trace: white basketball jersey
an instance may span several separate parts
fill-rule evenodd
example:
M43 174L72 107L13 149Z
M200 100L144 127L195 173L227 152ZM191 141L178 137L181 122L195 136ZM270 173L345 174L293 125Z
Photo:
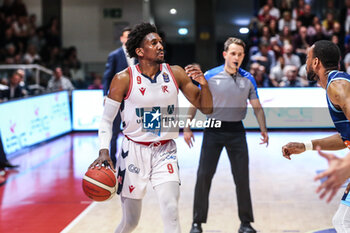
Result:
M148 142L172 139L177 138L179 131L178 124L174 124L178 121L177 111L178 105L178 87L174 76L168 64L164 63L160 65L160 70L156 75L154 80L142 74L138 64L133 66L128 67L130 77L129 90L125 98L121 107L121 115L123 126L123 133L132 140L142 142Z

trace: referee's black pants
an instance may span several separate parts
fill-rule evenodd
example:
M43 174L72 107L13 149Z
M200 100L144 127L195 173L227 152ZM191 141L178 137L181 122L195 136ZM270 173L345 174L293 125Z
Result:
M239 217L242 223L254 222L249 185L249 169L248 165L249 161L247 144L246 140L245 131L241 122L237 122L238 126L234 133L229 130L218 132L206 129L204 132L202 145L199 165L197 173L197 179L195 189L193 217L193 222L200 223L205 223L207 219L209 201L208 201L211 182L216 170L217 164L223 147L226 148L231 165L231 169L236 187L236 191Z

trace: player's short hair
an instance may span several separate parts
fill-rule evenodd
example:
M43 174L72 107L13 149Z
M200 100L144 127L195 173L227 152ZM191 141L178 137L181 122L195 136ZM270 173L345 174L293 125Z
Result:
M327 40L322 40L315 42L313 50L313 58L317 57L321 62L325 69L329 70L332 69L338 69L338 65L340 60L340 51L338 46L332 42Z
M244 50L246 46L244 42L244 41L238 38L232 37L230 37L225 41L224 46L224 51L227 51L229 47L231 44L235 44L239 45L243 47Z
M137 58L136 49L141 47L144 37L150 33L157 33L157 30L155 26L149 23L142 23L137 25L133 28L128 36L128 39L126 43L126 48L128 53L130 57L134 57Z

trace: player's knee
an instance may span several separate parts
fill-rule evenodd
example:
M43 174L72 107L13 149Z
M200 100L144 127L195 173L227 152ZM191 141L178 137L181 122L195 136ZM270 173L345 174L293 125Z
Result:
M164 212L166 216L166 218L172 221L178 221L178 205L176 201L175 200L170 202L169 202L165 204L164 205Z

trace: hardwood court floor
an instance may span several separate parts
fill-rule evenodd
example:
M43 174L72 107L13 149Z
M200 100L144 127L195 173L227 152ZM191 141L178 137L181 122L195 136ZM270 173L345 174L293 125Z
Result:
M8 175L8 181L0 187L1 206L0 219L0 232L67 232L71 233L94 232L113 232L121 219L120 196L115 196L112 200L100 203L93 203L83 195L81 188L81 179L87 168L97 155L97 141L96 133L76 133L64 136L27 152L12 159L12 163L21 165L19 171ZM331 135L335 132L325 131L310 132L290 131L278 132L270 132L270 144L267 148L263 145L259 145L261 135L257 132L247 132L247 137L250 155L250 182L255 220L253 226L260 232L268 233L277 232L307 232L319 229L332 228L331 219L337 208L344 189L338 193L332 202L328 204L318 198L314 191L319 184L312 181L317 171L327 168L327 162L315 152L307 152L301 155L294 156L291 161L284 159L281 154L281 146L290 141L298 141ZM226 151L224 150L221 156L217 170L212 183L208 221L203 227L204 232L237 232L240 223L238 219L235 190ZM193 193L195 182L202 136L202 133L195 133L196 141L193 149L188 149L181 134L177 141L181 180L180 213L180 220L183 232L189 232L192 219L192 213ZM152 233L163 232L159 208L155 193L149 186L148 191L143 201L143 209L140 222L135 233ZM348 151L344 150L335 153L342 156Z

